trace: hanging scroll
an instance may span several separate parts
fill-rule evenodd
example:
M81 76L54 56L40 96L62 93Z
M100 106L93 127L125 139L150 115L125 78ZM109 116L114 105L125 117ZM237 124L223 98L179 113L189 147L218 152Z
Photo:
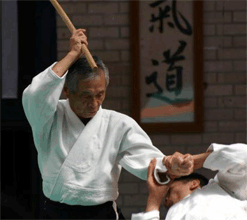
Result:
M148 132L202 132L203 128L203 61L202 2L196 1L158 0L160 1L131 1L131 27L130 31L132 46L133 94L133 116L142 127Z

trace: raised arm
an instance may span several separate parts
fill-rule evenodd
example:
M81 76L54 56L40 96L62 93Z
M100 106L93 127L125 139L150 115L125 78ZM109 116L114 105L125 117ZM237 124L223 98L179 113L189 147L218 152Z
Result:
M83 55L82 52L82 45L84 44L88 45L87 38L85 34L85 29L77 29L73 34L70 39L70 50L65 57L58 62L52 69L59 77L62 77L67 71L70 67L77 59Z
M30 85L24 90L22 100L24 110L28 120L33 130L37 133L42 129L45 124L47 125L46 130L49 129L47 122L51 125L54 114L57 108L58 102L64 85L66 73L69 68L82 54L81 50L81 46L84 42L87 46L87 39L84 33L85 31L82 29L78 29L72 36L70 40L70 49L66 56L63 59L49 67L38 75L34 77Z

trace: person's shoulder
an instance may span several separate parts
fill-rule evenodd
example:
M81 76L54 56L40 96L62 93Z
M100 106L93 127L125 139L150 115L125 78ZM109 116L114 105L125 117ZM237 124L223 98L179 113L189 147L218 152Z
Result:
M103 113L104 118L105 117L108 117L114 119L123 119L121 120L127 119L125 120L131 119L131 117L123 113L118 112L114 110L104 109L102 109Z
M103 117L106 117L114 121L125 122L129 124L129 123L133 124L137 124L135 120L129 116L123 113L115 111L116 110L102 109L103 111Z

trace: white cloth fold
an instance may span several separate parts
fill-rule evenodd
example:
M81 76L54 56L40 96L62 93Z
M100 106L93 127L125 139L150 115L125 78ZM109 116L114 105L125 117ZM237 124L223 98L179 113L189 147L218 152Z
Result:
M157 182L162 185L167 184L170 180L170 178L167 174L166 176L166 180L164 181L162 181L160 176L159 173L166 173L167 171L167 169L165 165L163 165L163 158L157 158L156 161L156 166L154 172L154 176Z
M132 220L159 220L160 218L160 214L158 210L153 210L149 212L143 212L135 214L132 214L131 219Z

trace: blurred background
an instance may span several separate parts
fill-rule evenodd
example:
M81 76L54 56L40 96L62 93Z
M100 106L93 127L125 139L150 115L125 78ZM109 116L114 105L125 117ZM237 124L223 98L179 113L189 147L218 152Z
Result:
M2 78L1 128L1 219L38 219L42 201L41 192L41 179L37 164L37 153L33 143L31 129L25 117L21 103L22 92L36 75L57 60L61 59L69 49L68 42L70 32L56 12L49 1L0 1L1 13L1 38L2 60L1 64ZM177 152L194 154L204 152L211 143L231 144L239 142L246 143L246 1L231 0L227 1L205 0L203 4L203 31L204 43L203 47L204 63L203 77L204 81L204 131L199 133L150 133L149 135L154 145L167 155ZM86 28L89 44L89 48L92 54L100 56L104 60L110 71L110 84L107 91L107 97L104 103L103 107L121 112L130 116L135 106L131 104L132 94L132 71L130 34L130 1L113 0L109 1L98 1L63 0L59 1L76 28ZM120 195L117 202L126 218L130 218L131 213L143 211L146 205L147 193L146 182L139 179L123 170L120 178L119 187ZM216 173L201 169L200 172L210 178Z

